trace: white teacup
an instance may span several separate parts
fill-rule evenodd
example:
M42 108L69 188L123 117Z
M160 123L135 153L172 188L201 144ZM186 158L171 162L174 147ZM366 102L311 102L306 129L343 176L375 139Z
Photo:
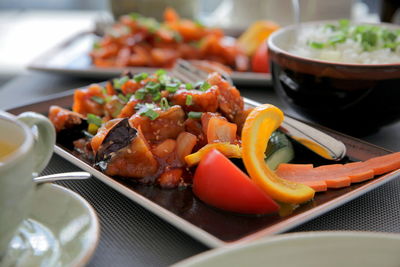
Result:
M37 176L45 167L50 160L55 142L55 131L53 126L49 120L42 115L31 112L27 112L15 117L7 113L0 111L0 259L7 249L8 245L22 221L27 217L35 190L35 185L33 181L33 177Z

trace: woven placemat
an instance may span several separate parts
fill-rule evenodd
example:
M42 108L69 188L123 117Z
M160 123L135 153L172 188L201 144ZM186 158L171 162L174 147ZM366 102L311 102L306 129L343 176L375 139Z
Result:
M95 178L91 178L87 180L77 181L63 181L57 183L70 189L80 194L93 206L97 213L100 221L100 240L97 248L88 266L167 266L177 262L183 259L202 252L208 249L208 248L152 213L146 210L118 192L104 184ZM57 155L54 155L51 160L47 168L43 171L43 175L65 172L76 171L80 171L79 168L66 161Z
M57 183L82 195L94 208L97 212L100 220L101 229L100 242L88 266L168 266L179 261L207 250L208 248L186 234L140 206L118 192L94 178L82 181L66 181ZM354 230L392 232L400 232L400 180L396 179L326 214L308 222L289 232L331 230ZM43 174L48 174L73 171L79 171L80 169L55 154Z

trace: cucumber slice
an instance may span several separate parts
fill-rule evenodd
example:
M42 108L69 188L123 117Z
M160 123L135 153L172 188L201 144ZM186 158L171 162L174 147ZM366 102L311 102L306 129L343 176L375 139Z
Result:
M294 157L294 150L291 142L287 136L283 133L279 131L275 131L271 136L265 154L266 155L265 160L269 168L273 170L277 168L280 163L287 163L291 161Z

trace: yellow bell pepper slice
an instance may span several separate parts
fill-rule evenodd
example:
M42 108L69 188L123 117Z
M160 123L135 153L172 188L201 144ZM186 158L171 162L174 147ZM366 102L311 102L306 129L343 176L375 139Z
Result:
M200 149L196 152L186 156L184 158L186 163L189 167L193 166L199 163L203 156L208 152L213 149L216 149L229 158L241 158L242 154L241 149L239 145L232 144L224 142L220 142L222 143L211 143L206 145Z
M253 109L246 119L242 132L242 158L247 171L254 182L259 185L262 189L274 199L285 203L298 204L305 202L313 198L315 193L313 189L306 185L285 180L277 176L265 163L264 158L269 138L273 132L279 127L283 120L284 115L282 111L273 105L265 104Z

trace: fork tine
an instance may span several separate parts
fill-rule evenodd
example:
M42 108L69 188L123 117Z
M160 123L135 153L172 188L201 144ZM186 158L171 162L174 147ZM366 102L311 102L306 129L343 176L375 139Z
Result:
M188 61L180 59L178 59L175 64L174 67L171 72L172 73L178 78L186 82L195 83L206 80L208 77L209 73L198 68ZM229 83L233 85L233 83L231 77L225 71L221 70L219 71L218 71Z
M178 70L175 68L170 71L171 76L172 76L186 83L193 82L190 80L183 74Z
M181 79L187 82L193 83L197 83L198 82L206 79L208 75L207 73L200 70L191 65L189 62L182 60L178 60L175 65L173 69L173 73L177 75Z
M188 74L192 74L190 75L194 78L193 79L205 80L208 76L208 73L196 67L188 61L182 60L178 60L178 66L181 70L186 72Z

